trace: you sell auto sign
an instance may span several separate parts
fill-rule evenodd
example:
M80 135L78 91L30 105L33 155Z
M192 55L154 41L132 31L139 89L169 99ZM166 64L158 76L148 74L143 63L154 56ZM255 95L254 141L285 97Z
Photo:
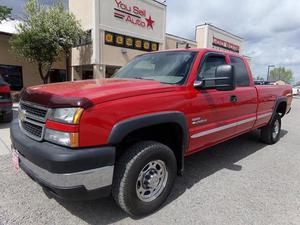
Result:
M166 6L158 2L151 0L100 0L100 26L103 30L111 32L139 38L160 43L164 42L165 29L166 21Z
M119 19L125 21L123 22L128 22L134 25L139 26L144 28L148 28L153 29L155 22L147 11L147 10L135 5L129 5L124 2L121 0L115 0L116 6L114 9L114 16Z

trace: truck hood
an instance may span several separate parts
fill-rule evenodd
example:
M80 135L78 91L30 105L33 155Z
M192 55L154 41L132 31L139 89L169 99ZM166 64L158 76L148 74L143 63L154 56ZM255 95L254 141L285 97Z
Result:
M36 86L25 89L22 93L21 98L24 101L34 102L41 105L51 108L58 107L70 107L79 106L87 108L95 104L99 104L104 102L131 97L156 93L168 92L176 90L176 85L163 84L157 81L150 80L128 79L98 79L96 80L88 80L84 81L68 82L44 85Z

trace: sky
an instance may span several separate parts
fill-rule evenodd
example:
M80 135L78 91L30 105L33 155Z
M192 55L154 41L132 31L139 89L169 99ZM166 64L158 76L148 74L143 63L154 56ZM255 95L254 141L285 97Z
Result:
M239 36L245 39L244 54L252 58L251 65L254 76L267 77L267 65L283 66L292 70L296 81L300 81L300 0L242 0L190 0L186 1L180 0L167 0L167 32L176 35L191 39L195 39L195 26L207 22ZM11 7L15 10L13 14L17 17L22 14L25 0L0 0L0 5L6 5ZM51 4L52 0L40 0L46 4Z

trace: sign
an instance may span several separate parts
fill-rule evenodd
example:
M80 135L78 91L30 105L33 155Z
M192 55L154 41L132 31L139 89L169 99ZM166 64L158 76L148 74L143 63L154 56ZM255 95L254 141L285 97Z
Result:
M227 50L239 53L240 52L240 48L239 46L223 40L219 39L215 37L213 37L213 45L219 47L220 47Z
M165 42L166 26L166 6L162 4L152 0L98 0L100 9L99 13L99 17L97 21L100 29L104 31L125 35L162 44ZM143 43L141 43L141 48L143 48ZM133 46L135 43L133 39Z
M138 50L151 52L152 51L158 51L159 49L159 43L141 39L132 37L131 36L127 36L120 34L109 32L106 31L105 34L105 44L114 46Z
M137 5L129 4L127 4L121 0L115 0L114 17L123 21L131 24L137 26L144 28L153 29L155 22L152 18L150 14L149 16L148 13L146 9L138 7Z

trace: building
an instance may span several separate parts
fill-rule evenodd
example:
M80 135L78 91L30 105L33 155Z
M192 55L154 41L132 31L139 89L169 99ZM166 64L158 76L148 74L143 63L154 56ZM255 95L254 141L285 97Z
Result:
M72 50L71 70L72 74L71 79L76 80L98 78L111 77L117 69L128 63L131 59L141 54L153 51L178 48L213 48L240 53L243 53L243 45L244 41L242 38L209 24L205 24L197 26L195 32L195 40L191 40L166 33L166 12L167 6L155 0L85 0L83 5L82 1L74 0L69 0L69 9L81 23L84 30L88 33L87 37L79 42ZM17 59L9 52L9 46L8 41L10 36L17 31L12 28L8 29L9 26L13 26L15 22L10 21L11 24L4 23L0 25L0 72L6 76L7 80L11 79L10 83L18 83L18 89L24 86L29 86L43 83L37 72L36 66ZM66 80L64 59L63 58L55 64L50 77L50 82L58 82Z
M21 22L13 20L3 21L0 25L0 73L7 82L11 84L11 90L18 91L25 87L39 84L43 83L38 72L37 66L33 65L15 57L10 51L9 40L11 36L18 31L14 28ZM50 82L64 81L66 80L65 75L65 60L60 60L54 64L52 69L50 73Z

